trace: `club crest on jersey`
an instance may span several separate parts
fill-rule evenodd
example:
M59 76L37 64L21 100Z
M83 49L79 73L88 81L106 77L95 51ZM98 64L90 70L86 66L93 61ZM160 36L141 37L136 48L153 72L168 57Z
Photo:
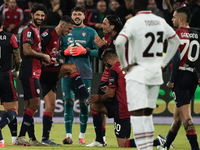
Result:
M30 38L31 36L31 32L27 32L27 37Z
M87 32L82 32L82 36L85 37L86 33Z
M42 35L42 37L44 37L48 35L47 31L46 33L45 31Z

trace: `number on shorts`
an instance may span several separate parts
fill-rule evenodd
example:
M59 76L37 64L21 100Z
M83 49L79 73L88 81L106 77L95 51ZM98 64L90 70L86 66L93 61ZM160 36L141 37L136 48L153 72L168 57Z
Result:
M121 125L116 123L115 121L114 126L115 129L118 133L121 129Z

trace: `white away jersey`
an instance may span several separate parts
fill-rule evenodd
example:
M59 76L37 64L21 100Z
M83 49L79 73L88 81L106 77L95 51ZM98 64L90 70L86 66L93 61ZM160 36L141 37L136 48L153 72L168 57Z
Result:
M151 11L140 11L133 17L127 21L124 27L120 33L120 35L124 36L128 39L129 43L128 58L128 64L132 64L137 63L138 65L131 68L131 69L124 78L129 79L142 83L149 85L159 85L163 83L161 67L163 60L162 54L163 52L163 44L165 39L173 38L176 34L174 30L165 22L165 20L151 13Z

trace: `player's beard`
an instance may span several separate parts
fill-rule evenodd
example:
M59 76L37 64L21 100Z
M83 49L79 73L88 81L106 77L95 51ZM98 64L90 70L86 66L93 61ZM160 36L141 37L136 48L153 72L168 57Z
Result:
M33 21L34 23L37 27L41 26L44 21L45 20L39 19L34 19L33 17ZM37 20L41 20L41 23L37 23Z
M80 23L77 24L74 20L76 26L80 26L78 25L82 24L83 20L81 20Z

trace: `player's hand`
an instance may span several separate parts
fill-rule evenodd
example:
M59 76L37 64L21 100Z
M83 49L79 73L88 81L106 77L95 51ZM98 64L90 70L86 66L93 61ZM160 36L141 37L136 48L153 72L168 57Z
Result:
M72 51L74 44L73 43L67 47L68 48L64 50L64 55L67 56L71 56L72 55Z
M171 83L170 81L165 85L169 88L172 89L174 87L174 83Z
M126 74L133 66L138 65L135 63L131 65L129 65L125 68L123 68L123 70Z
M14 69L11 71L12 75L12 76L14 80L18 78L17 77L19 76L19 71L17 71Z
M104 38L102 39L97 35L95 35L95 40L94 41L96 44L98 48L100 48L104 45L106 45L106 42Z
M42 62L47 63L45 64L49 64L51 60L49 55L45 54L43 54Z
M72 52L72 56L76 56L83 55L89 52L88 51L88 50L81 45L82 44L76 43L77 46L73 47Z

